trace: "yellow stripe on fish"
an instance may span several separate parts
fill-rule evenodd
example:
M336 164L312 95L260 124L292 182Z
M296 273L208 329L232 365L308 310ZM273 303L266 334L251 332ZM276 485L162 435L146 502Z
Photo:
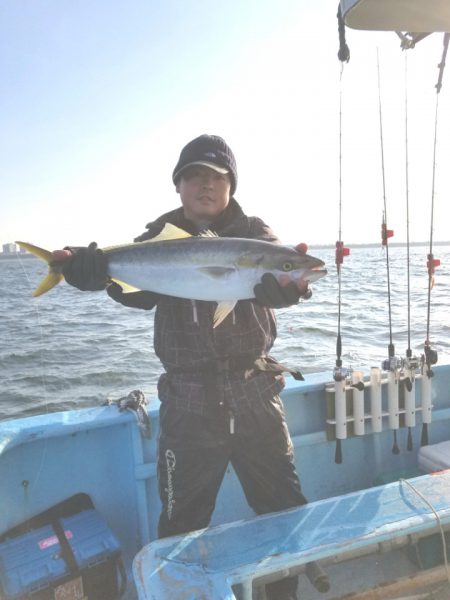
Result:
M278 278L282 275L284 279L315 281L326 274L323 261L310 255L301 253L290 247L255 239L235 238L222 238L211 232L194 236L171 224L166 224L159 235L147 241L108 247L103 250L107 261L107 271L110 279L135 290L144 290L166 295L194 300L216 301L218 305L214 317L214 327L220 324L233 309L237 301L254 298L254 286L259 283L263 274L269 272ZM62 280L62 262L55 262L52 253L27 243L16 242L22 247L49 263L49 273L34 292L33 296L42 295Z

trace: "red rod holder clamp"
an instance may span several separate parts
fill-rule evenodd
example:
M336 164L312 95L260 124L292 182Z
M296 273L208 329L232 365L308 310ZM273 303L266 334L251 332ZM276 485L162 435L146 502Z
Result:
M437 268L441 263L439 259L434 259L434 258L433 254L428 254L427 257L428 258L427 262L427 266L428 272L430 276L434 275L436 266Z
M349 256L350 254L350 249L346 247L344 247L344 242L340 241L336 241L335 262L339 270L341 263L342 265L344 257Z
M390 238L394 236L394 231L389 229L387 229L387 227L386 223L382 223L381 234L382 240L382 244L383 246L387 246L388 238Z

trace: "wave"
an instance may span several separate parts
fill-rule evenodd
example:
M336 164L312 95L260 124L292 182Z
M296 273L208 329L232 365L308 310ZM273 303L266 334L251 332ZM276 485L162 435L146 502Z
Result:
M152 349L153 312L127 309L113 302L103 293L83 294L63 284L42 298L32 299L31 292L44 274L46 268L38 261L0 260L0 365L0 419L87 406L99 406L108 399L114 400L137 388L142 389L149 399L156 397L157 381L162 368ZM342 360L345 366L366 369L386 359L390 333L389 329L385 255L377 248L358 248L353 250L342 271L341 308ZM282 362L300 367L303 373L322 371L332 373L336 358L336 342L339 306L337 276L329 266L329 275L314 285L312 298L293 307L277 310L278 337L271 353ZM420 356L426 335L428 298L426 260L423 248L412 248L411 273L411 340L413 352ZM431 293L430 332L432 344L438 351L439 363L450 361L450 309L448 302L449 272L445 267L436 273L436 283ZM404 356L408 340L405 249L395 248L392 253L391 286L392 334L397 353ZM450 247L440 246L439 251L442 265L450 265ZM334 266L334 252L327 249L322 257Z

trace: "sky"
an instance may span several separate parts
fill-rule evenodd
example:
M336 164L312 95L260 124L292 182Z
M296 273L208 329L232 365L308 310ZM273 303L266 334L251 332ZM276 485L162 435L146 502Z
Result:
M397 34L346 29L351 58L343 67L337 58L338 42L335 0L231 0L226 4L197 0L1 0L0 11L0 245L20 239L53 250L68 245L85 245L94 240L101 246L128 242L144 231L146 223L180 204L170 177L183 145L204 132L223 136L236 155L239 177L236 198L249 215L258 215L270 225L284 243L334 244L340 234L345 243L379 243L383 208L386 201L388 227L396 232L393 241L406 240L406 190L408 186L410 239L427 242L431 231L431 202L434 197L433 239L449 241L447 205L450 198L450 72L446 71L439 100L435 177L433 189L433 150L438 66L442 53L442 34L432 34L409 52L402 52ZM384 165L384 187L381 150L379 95L381 99ZM406 164L410 180L406 187Z

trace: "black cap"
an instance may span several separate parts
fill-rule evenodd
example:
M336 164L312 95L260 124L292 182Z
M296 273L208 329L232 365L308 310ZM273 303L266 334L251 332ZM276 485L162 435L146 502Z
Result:
M228 173L231 183L230 194L233 195L236 189L237 181L237 171L235 158L232 151L223 139L218 136L205 134L196 138L187 144L182 150L177 164L173 172L172 178L175 185L177 184L182 173L186 168L192 165L203 165L223 174Z

